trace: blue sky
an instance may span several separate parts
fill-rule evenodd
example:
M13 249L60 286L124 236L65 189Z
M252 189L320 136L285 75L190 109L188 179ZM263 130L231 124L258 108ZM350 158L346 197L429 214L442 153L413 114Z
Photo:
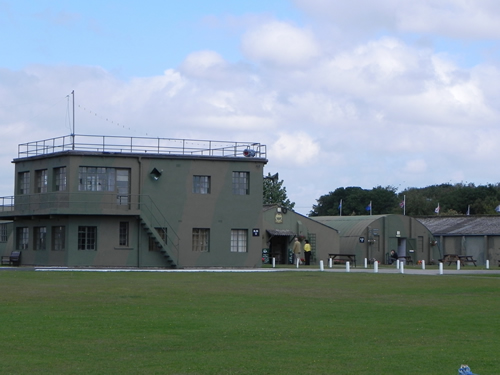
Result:
M13 160L17 155L17 144L71 133L67 95L75 89L77 133L90 134L187 138L259 142L267 145L269 162L264 173L279 173L298 212L307 214L320 196L341 187L358 186L368 189L378 186L419 187L448 182L484 184L500 182L497 164L497 140L500 136L500 2L492 0L371 0L332 1L328 0L222 1L88 1L0 0L0 127L4 136L0 140L0 196L13 195Z
M11 69L20 69L27 65L35 63L48 64L93 65L100 66L125 78L136 76L149 76L161 74L165 69L178 66L191 51L206 49L215 50L231 62L243 59L239 50L239 37L244 31L244 22L252 22L252 18L278 17L296 22L300 21L300 15L290 2L283 0L242 2L238 1L205 1L201 0L179 1L33 1L0 1L2 35L12 35L1 42L6 53L2 59L2 65Z

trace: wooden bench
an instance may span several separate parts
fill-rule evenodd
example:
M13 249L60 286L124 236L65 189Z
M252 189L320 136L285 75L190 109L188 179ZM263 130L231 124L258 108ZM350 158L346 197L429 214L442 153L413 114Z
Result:
M356 255L354 254L339 254L332 253L328 254L329 258L332 259L332 264L336 264L334 263L340 264L345 263L348 261L356 267Z
M9 265L11 264L10 260L10 256L1 256L1 265Z

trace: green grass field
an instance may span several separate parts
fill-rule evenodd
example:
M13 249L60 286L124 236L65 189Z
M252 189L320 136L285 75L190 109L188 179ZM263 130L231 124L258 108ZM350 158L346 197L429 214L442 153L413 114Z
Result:
M473 372L482 375L500 373L500 319L500 277L487 275L429 276L396 274L306 272L246 273L120 273L0 271L0 319L2 323L0 345L0 373L5 374L418 374L455 374L462 363L468 363Z

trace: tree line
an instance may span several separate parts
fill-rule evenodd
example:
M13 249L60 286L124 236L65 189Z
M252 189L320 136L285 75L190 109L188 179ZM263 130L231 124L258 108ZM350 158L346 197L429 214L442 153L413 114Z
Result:
M310 212L309 216L365 215L390 214L404 214L413 216L442 215L478 215L497 214L500 210L500 184L479 185L458 183L459 184L448 184L434 185L421 188L410 187L398 193L396 187L390 186L377 186L370 190L357 187L338 188L334 191L320 197Z

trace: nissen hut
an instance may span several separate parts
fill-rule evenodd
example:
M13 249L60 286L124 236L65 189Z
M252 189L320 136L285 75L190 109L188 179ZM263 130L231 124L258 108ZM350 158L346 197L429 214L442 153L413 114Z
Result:
M311 218L338 231L340 238L340 253L355 255L359 262L365 258L371 261L376 260L383 263L388 263L388 257L391 250L395 250L399 257L405 257L409 263L415 263L421 260L428 261L439 258L436 242L431 232L421 223L410 216L396 215L370 215L368 216L334 216L312 217Z

